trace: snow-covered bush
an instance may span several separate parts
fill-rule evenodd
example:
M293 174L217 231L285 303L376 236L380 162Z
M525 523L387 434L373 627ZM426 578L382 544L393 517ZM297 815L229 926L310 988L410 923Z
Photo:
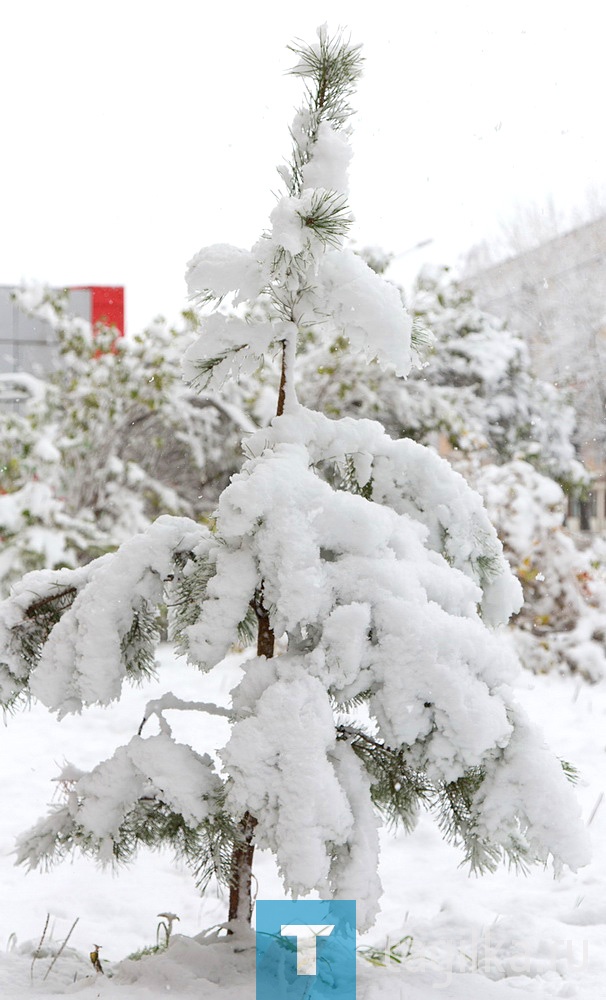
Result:
M195 515L211 512L221 489L240 463L239 438L251 423L230 401L194 395L182 382L181 355L193 337L197 322L193 314L185 316L185 328L177 331L158 319L134 339L117 338L115 330L101 326L94 330L89 323L68 313L63 294L32 285L17 293L19 307L51 323L60 350L60 365L45 381L20 373L2 376L5 393L11 383L23 401L19 413L0 406L0 450L8 456L0 471L0 533L4 543L0 559L0 585L6 593L11 582L34 568L74 567L112 549L163 511Z
M311 331L303 360L300 395L309 406L318 406L336 416L365 414L377 417L393 437L409 437L447 453L452 462L471 459L478 464L525 460L567 488L578 490L589 483L587 472L576 459L573 438L576 415L560 391L533 375L527 345L499 321L479 309L472 293L452 279L448 267L425 267L417 279L410 308L418 346L425 362L414 368L406 379L397 378L377 364L367 365L342 341L326 342L321 330ZM380 273L388 272L389 255L373 248L359 251Z
M461 845L473 869L492 869L502 857L520 865L548 860L575 867L587 861L586 837L571 787L561 765L516 704L511 689L518 662L496 627L521 605L521 594L479 497L445 461L412 440L392 440L378 422L330 417L301 406L294 387L298 348L310 329L323 325L328 341L341 337L365 357L404 377L412 364L411 322L398 292L343 246L351 219L346 199L349 152L349 98L360 71L360 50L320 28L317 43L298 46L295 72L304 81L308 99L294 120L292 165L280 172L287 188L271 216L269 229L250 251L220 245L199 251L188 267L189 290L207 301L231 293L243 303L264 293L270 308L255 322L214 311L185 355L186 377L204 391L217 391L229 377L252 371L267 351L279 354L281 366L277 413L270 426L246 438L246 462L220 496L212 529L186 518L165 516L109 554L80 569L29 574L0 609L1 646L0 691L6 705L27 691L60 715L119 698L123 683L153 670L157 607L169 604L173 638L195 669L216 670L236 639L256 638L256 655L246 661L228 710L168 693L147 706L144 720L156 720L89 773L63 772L67 799L20 840L19 859L33 866L78 847L106 860L127 858L140 844L172 843L191 863L202 886L213 871L230 886L229 919L251 920L251 867L255 845L274 851L287 891L357 899L360 928L373 923L381 890L377 874L378 828L381 818L413 827L422 806L434 811L445 835ZM203 720L198 750L175 742L167 716L174 711L218 712L229 718L230 734L217 767L205 751Z
M480 470L476 484L483 497L490 516L497 529L512 567L523 588L525 602L516 618L512 632L522 663L534 671L567 668L594 681L606 676L606 587L592 559L592 550L580 550L563 527L566 511L566 497L557 483L539 473L526 462L516 461L499 466L487 465Z
M565 527L567 498L563 490L579 494L589 486L590 475L574 456L575 413L560 391L532 374L527 346L502 323L479 310L471 293L449 280L446 269L426 268L418 280L414 308L418 320L430 326L436 337L436 348L424 374L431 399L457 398L461 430L448 430L449 458L482 494L513 570L523 586L524 604L512 622L512 634L523 663L532 670L569 669L595 680L606 674L606 590L587 549L580 549Z
M589 485L588 473L576 458L574 445L575 413L563 393L534 374L526 343L503 323L479 309L473 293L451 278L447 267L426 267L418 277L413 298L412 310L418 322L430 329L435 337L435 348L426 369L410 383L410 391L420 397L427 395L436 400L436 409L441 405L458 414L451 426L445 421L442 428L452 448L473 452L479 439L487 453L483 460L499 463L523 459L567 489L577 491Z

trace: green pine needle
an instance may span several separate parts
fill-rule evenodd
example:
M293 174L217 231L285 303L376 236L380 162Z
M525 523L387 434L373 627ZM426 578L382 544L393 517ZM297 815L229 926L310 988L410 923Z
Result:
M314 233L324 244L337 248L341 245L341 241L346 237L353 221L345 196L329 191L318 189L313 192L310 209L307 214L298 213L303 224L314 232Z

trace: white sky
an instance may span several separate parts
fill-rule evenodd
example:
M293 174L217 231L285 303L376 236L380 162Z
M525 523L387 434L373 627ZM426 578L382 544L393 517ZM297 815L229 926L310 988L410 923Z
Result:
M310 40L318 23L348 26L354 41L363 43L366 61L355 123L351 203L357 222L353 237L400 253L425 238L433 245L408 257L409 268L429 259L449 262L512 215L518 203L543 202L549 193L565 208L584 201L586 189L603 183L604 140L604 7L600 0L528 1L392 0L235 3L231 0L4 0L1 16L0 92L2 99L0 285L32 278L55 284L125 284L128 322L131 332L160 312L174 318L184 303L185 262L202 246L217 241L249 246L264 227L279 183L274 166L289 154L288 126L300 94L300 83L283 75L294 59L285 46L296 36Z

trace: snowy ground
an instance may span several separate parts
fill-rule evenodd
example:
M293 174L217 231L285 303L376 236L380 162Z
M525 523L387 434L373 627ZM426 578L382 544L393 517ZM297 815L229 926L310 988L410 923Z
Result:
M42 814L53 793L52 779L66 758L87 769L136 732L146 700L172 688L183 698L226 697L238 670L232 660L214 685L164 652L161 681L142 689L129 689L123 701L109 711L95 709L58 723L38 706L11 719L0 731L3 809L0 815L0 858L3 904L0 910L0 997L10 1000L32 995L44 998L63 993L140 1000L194 996L201 1000L254 1000L254 950L245 943L237 953L224 943L194 941L191 937L225 919L226 903L215 891L200 899L187 870L175 864L170 854L142 854L136 865L115 875L79 858L48 873L27 873L13 866L14 837ZM592 687L573 678L538 677L519 696L534 718L541 721L554 752L577 765L582 775L579 795L594 842L594 862L576 875L565 873L557 882L549 871L536 871L524 879L504 870L478 880L458 868L459 853L443 843L433 822L425 819L412 836L384 836L381 871L385 892L378 924L360 943L396 948L403 961L378 967L359 961L358 1000L428 1000L436 995L454 1000L515 1000L515 996L554 997L599 1000L606 995L606 849L606 683ZM200 749L218 748L224 739L224 720L208 717L201 737L198 718L175 712L174 732ZM130 952L154 943L159 912L179 914L178 932L168 954L119 965ZM281 898L281 886L269 857L259 857L256 868L261 898ZM102 945L101 956L113 978L94 977L87 955L94 943ZM31 965L48 913L50 917L42 956ZM67 946L50 970L53 956L78 917Z

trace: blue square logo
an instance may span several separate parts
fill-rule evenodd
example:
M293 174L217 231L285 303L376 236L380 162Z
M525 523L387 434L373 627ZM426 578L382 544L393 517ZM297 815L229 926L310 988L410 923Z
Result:
M258 900L256 906L256 1000L356 1000L356 901L331 900L276 901Z

